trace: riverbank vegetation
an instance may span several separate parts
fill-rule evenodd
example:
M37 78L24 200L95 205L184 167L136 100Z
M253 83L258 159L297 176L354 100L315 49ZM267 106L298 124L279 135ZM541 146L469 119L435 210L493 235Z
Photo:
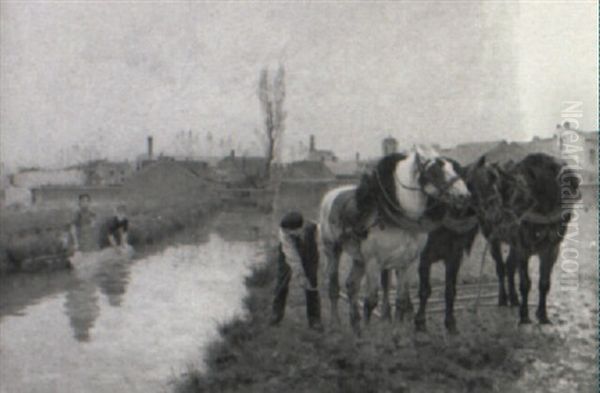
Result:
M441 324L440 313L430 318L430 332L420 336L415 333L411 321L396 325L377 320L358 338L353 335L344 320L341 328L320 334L307 328L302 291L292 285L286 316L281 326L272 328L268 324L275 274L275 265L272 252L269 262L256 268L246 280L248 294L244 301L246 314L220 326L219 330L221 339L210 346L206 352L204 370L191 370L178 382L175 390L179 393L210 392L431 392L439 391L474 392L492 391L520 376L524 366L533 359L516 354L513 349L529 350L544 347L536 336L529 333L517 334L514 318L495 318L496 310L482 310L479 317L463 315L462 334L456 337L447 336ZM324 320L328 320L327 299L322 297ZM552 337L551 344L559 339Z
M69 236L69 227L75 210L59 209L4 214L2 218L2 232L0 236L0 275L19 272L35 272L69 268L68 260L72 252ZM191 203L168 206L157 206L147 207L142 205L130 206L128 215L130 223L129 242L138 249L145 246L155 244L170 237L186 228L194 227L218 206L206 202L204 203ZM111 206L94 206L98 219L98 241L101 247L107 246L105 222L113 213Z

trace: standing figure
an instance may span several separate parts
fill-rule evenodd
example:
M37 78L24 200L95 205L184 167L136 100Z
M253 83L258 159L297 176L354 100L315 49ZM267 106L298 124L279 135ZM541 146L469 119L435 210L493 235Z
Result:
M293 272L301 266L304 274L305 281L304 285L308 323L310 328L319 331L323 330L320 313L320 300L317 280L319 256L317 242L317 225L311 222L306 224L301 214L297 212L290 212L284 216L280 224L279 235L277 284L273 303L271 325L279 325L284 315L290 280Z
M89 194L81 194L78 199L79 207L74 217L71 227L71 235L75 252L84 251L95 251L99 249L99 242L96 225L96 215L90 208L91 202L91 198Z

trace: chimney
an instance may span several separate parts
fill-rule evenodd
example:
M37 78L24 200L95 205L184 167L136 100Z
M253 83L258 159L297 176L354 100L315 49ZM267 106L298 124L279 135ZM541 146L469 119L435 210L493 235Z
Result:
M314 135L310 135L309 150L310 152L314 152L315 150L315 139Z
M355 158L357 163L360 162L360 153L358 152L356 152Z
M230 152L230 156L232 159L235 158L235 151L233 148Z
M147 139L147 146L148 152L147 150L148 157L149 159L153 159L153 138L152 136L148 136Z

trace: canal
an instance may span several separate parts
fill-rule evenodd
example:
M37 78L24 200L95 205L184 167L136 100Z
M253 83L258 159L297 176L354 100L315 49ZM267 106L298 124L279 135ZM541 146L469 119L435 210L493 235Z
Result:
M185 241L130 260L109 251L90 256L99 260L86 270L33 275L17 275L3 278L0 284L0 392L88 392L92 393L117 392L165 392L171 390L170 381L190 368L202 368L202 348L217 336L217 324L243 312L242 299L245 293L244 278L250 266L264 260L263 223L243 221L230 216L213 224Z

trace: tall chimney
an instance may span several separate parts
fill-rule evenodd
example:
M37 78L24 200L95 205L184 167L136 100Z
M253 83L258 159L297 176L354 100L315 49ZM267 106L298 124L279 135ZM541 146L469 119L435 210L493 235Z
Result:
M309 150L310 152L314 152L315 150L315 139L314 135L310 135Z
M357 151L355 156L356 162L360 162L360 153L358 152Z
M231 158L235 158L235 151L233 148L230 152L230 156Z
M152 136L148 136L147 139L147 145L148 153L147 151L148 157L149 159L153 159L153 138Z

